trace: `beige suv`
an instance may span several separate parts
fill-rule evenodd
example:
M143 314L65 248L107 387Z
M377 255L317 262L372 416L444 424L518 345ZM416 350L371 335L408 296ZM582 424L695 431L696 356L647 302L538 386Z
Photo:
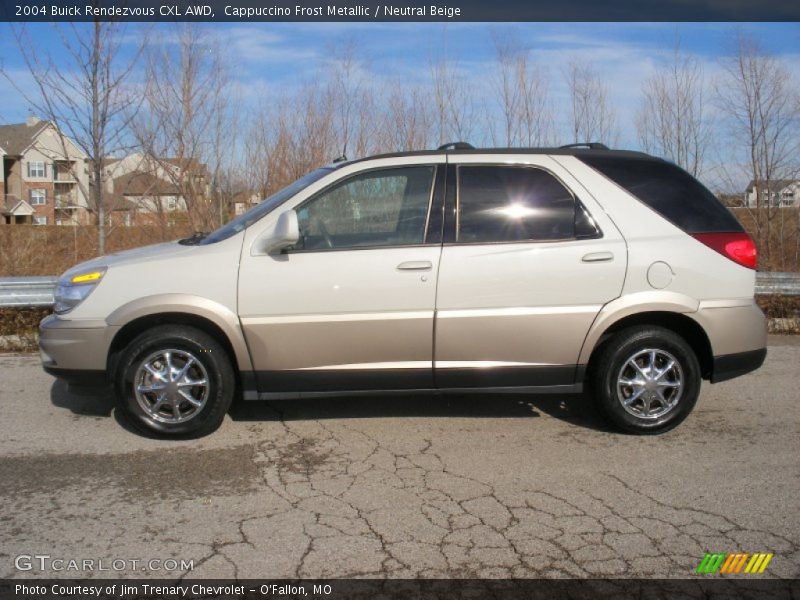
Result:
M736 220L703 185L671 163L640 153L609 150L597 144L551 149L475 149L461 143L430 151L385 155L334 164L312 172L213 233L98 258L67 271L60 280L54 313L41 323L41 356L46 372L67 379L97 379L112 383L119 406L138 425L163 434L199 435L217 428L237 393L246 400L287 399L389 392L453 392L578 393L587 384L601 409L618 428L639 433L661 432L676 425L694 408L703 378L715 383L759 368L766 356L765 318L754 302L756 247Z

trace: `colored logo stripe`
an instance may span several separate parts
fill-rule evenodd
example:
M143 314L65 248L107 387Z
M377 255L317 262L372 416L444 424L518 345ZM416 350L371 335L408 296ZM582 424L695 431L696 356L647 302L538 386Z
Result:
M744 553L737 553L735 554L729 554L725 562L720 569L720 573L739 573L744 566L750 554Z
M774 554L770 553L756 553L751 555L747 553L706 553L696 571L697 574L713 574L718 572L721 574L737 574L741 573L750 574L760 574L765 571Z
M715 553L713 554L707 553L698 567L696 572L699 574L711 574L717 572L725 559L726 555L725 553Z
M746 573L763 573L774 555L771 553L767 554L763 552L758 554L754 554L744 571Z

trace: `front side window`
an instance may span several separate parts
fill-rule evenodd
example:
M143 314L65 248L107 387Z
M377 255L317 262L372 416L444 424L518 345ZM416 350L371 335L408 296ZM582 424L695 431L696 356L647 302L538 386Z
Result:
M35 178L45 178L45 163L40 161L32 161L28 163L28 177Z
M594 237L599 233L591 218L583 207L563 184L548 172L538 168L506 166L460 166L458 170L458 241L462 243L476 243L542 241Z
M338 184L305 203L297 211L301 238L295 249L302 250L317 250L422 244L425 240L425 230L435 171L434 166L415 166L366 172L352 177Z
M30 200L32 205L45 205L47 202L46 190L42 189L32 189L30 192Z

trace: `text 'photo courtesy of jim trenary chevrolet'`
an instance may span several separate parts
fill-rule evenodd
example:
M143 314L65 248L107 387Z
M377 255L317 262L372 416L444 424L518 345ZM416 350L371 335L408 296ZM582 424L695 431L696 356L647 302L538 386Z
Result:
M0 416L0 600L30 598L795 598L800 592L800 118L800 9L769 0L758 9L722 0L712 6L518 2L393 5L280 3L161 4L153 0L55 5L0 3Z

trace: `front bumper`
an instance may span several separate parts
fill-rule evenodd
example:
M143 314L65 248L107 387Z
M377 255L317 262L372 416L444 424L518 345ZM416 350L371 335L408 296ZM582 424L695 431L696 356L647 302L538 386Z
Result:
M53 376L73 382L90 383L98 383L105 380L106 364L110 343L119 327L108 326L104 321L86 321L62 319L55 315L51 315L42 320L39 329L39 341L40 355L44 370Z
M43 367L44 371L52 376L72 384L91 386L101 386L107 383L106 375L105 371L66 369L59 368L51 363L43 363Z

